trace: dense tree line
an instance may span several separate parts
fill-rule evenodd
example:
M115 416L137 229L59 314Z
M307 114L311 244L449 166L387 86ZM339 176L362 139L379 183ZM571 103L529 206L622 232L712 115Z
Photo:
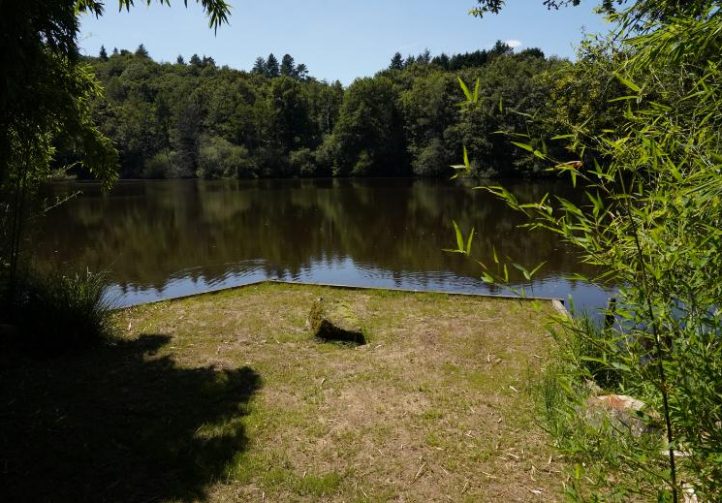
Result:
M588 102L577 78L596 88L600 80L569 61L546 57L538 48L517 53L500 41L492 49L463 54L433 56L427 51L416 56L394 55L388 68L369 78L358 79L345 89L339 82L330 83L310 77L308 68L290 55L258 57L250 73L218 66L211 57L194 55L186 62L180 55L175 63L156 63L142 44L135 52L101 49L99 56L88 60L105 89L105 97L95 101L94 114L102 132L112 139L120 155L120 176L124 178L155 178L188 177L221 178L339 176L447 176L462 157L464 144L468 149L475 173L484 176L539 176L538 158L512 144L513 134L552 137L564 131L564 122ZM477 91L479 98L474 104L464 104L459 78ZM75 158L72 147L62 146L59 164L70 165ZM550 118L548 130L529 130L540 114Z

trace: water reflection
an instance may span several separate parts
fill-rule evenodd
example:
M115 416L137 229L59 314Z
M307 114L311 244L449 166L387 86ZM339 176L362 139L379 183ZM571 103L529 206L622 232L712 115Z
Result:
M570 292L581 306L603 305L608 293L597 288L563 279L573 272L590 272L552 235L517 229L523 218L484 193L436 180L311 180L205 182L201 181L121 182L106 196L93 184L53 185L51 191L83 190L83 195L49 213L37 231L38 261L43 266L108 271L111 284L107 292L117 305L127 305L228 287L269 278L313 282L484 293L497 292L479 281L480 268L474 261L441 251L454 245L450 223L453 218L464 229L476 228L474 259L489 262L492 248L526 266L547 262L533 283L525 286L535 295L566 298ZM512 187L521 200L532 200L550 191L574 198L567 186L524 183ZM513 277L517 286L523 284L521 274Z

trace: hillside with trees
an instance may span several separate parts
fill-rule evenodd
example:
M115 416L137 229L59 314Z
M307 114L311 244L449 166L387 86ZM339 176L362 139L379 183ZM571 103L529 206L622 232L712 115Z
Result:
M104 47L97 58L87 58L106 94L94 101L94 115L101 131L109 137L119 152L121 178L232 178L344 176L450 176L466 145L476 174L483 176L530 177L542 174L538 159L512 144L509 133L527 134L531 116L562 112L575 106L574 84L569 78L561 88L559 73L572 74L576 65L564 60L548 58L537 48L517 53L500 41L491 49L464 54L431 56L428 51L416 56L393 55L389 67L368 78L358 79L348 87L312 78L306 65L295 61L291 55L258 57L250 73L220 66L211 57L194 55L186 62L181 55L174 64L154 62L142 44L135 52L114 49L109 56ZM472 104L465 103L459 79L476 86L480 99ZM70 146L61 146L58 166L70 166L77 157ZM75 174L83 175L81 168L75 168Z

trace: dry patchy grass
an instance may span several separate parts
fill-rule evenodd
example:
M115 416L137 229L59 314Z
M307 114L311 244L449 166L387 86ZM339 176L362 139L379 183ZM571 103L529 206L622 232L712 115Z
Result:
M558 498L560 490L559 468L547 446L548 439L535 424L530 399L524 391L530 371L539 368L549 342L542 325L549 306L533 306L528 302L443 295L333 289L319 287L264 284L219 294L131 310L119 316L119 324L131 327L128 338L144 333L161 333L173 336L168 351L185 366L211 365L220 368L252 367L262 378L263 385L251 403L251 411L246 420L249 448L228 467L225 480L211 488L212 499L221 501L238 499L288 501L385 501L548 501ZM364 323L368 344L357 348L319 343L311 338L304 324L313 300L319 296L340 299L352 306Z
M117 348L132 347L132 356L103 360L104 369L87 370L88 363L51 363L49 372L64 376L79 364L85 373L97 374L98 387L113 385L137 398L132 411L113 400L116 414L135 413L136 420L117 431L120 436L130 428L144 443L134 448L133 439L119 440L101 426L89 442L92 448L112 451L103 464L91 460L76 467L86 479L102 481L99 500L234 501L552 501L561 499L561 467L548 444L550 440L534 422L532 401L526 390L529 378L542 366L549 343L543 324L552 307L544 303L534 307L531 302L433 294L350 290L266 283L221 293L130 309L114 315L120 336ZM368 344L356 348L313 340L305 324L313 300L319 296L340 299L352 306L363 323ZM133 450L144 446L158 458L155 467L146 469L148 477L135 473ZM131 449L122 470L113 468L117 449ZM145 377L124 382L126 374L135 372ZM150 351L136 342L157 340ZM27 385L32 373L25 364L22 375ZM148 421L156 424L153 436L145 432ZM47 402L42 409L49 415L54 402ZM97 362L97 355L79 357ZM71 487L57 494L73 494ZM86 491L97 490L92 481ZM54 480L55 488L66 482Z

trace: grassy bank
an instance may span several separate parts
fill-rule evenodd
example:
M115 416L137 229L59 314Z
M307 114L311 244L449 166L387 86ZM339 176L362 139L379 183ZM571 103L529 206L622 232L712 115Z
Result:
M548 501L561 498L561 466L548 445L550 440L535 424L531 400L525 389L530 373L538 371L550 343L542 323L552 306L519 301L393 292L340 290L323 287L262 284L231 291L126 310L115 314L116 343L81 354L37 361L10 354L2 360L1 380L0 449L3 500L228 501ZM318 296L345 300L362 319L368 344L356 348L315 342L304 325L311 305Z

